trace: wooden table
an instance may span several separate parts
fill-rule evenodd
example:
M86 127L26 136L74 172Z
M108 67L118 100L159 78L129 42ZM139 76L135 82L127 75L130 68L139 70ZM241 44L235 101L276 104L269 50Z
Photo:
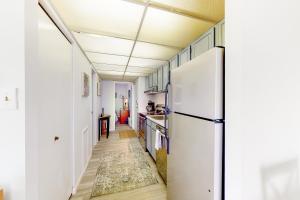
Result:
M110 127L109 129L110 125L109 127L110 123L110 115L103 115L105 116L100 116L98 119L98 141L100 141L100 139L102 132L101 134L102 130L102 121L106 121L107 125L107 139L109 136L109 131Z

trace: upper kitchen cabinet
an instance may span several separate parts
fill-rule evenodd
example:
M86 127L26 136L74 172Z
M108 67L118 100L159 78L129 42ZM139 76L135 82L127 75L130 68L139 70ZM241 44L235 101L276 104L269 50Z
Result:
M157 70L152 74L153 86L153 87L158 86L158 71Z
M190 61L191 51L190 46L189 46L183 50L179 53L179 66L180 66L186 62Z
M153 87L153 74L150 74L148 77L149 85L149 89Z
M224 47L225 45L225 20L222 20L222 21L218 23L215 27L215 42L216 46L220 46Z
M170 70L172 70L178 67L178 55L174 56L174 57L170 59Z
M163 69L163 79L162 83L163 87L163 92L166 88L166 86L169 81L170 75L169 70L170 72L170 68L169 63L167 63L162 67Z
M162 91L163 89L163 66L159 68L158 71L158 77L157 75L158 79L158 91Z
M145 91L149 90L149 76L146 76L145 79Z
M210 30L203 35L191 45L191 57L192 59L200 55L210 49L214 47L215 45L215 40L214 36L215 36L214 32L214 28L211 28Z

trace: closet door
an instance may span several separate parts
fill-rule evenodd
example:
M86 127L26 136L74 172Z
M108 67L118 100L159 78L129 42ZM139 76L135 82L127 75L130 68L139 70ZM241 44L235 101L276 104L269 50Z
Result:
M53 23L43 10L39 7L38 45L39 51L39 68L38 66L39 95L34 98L38 98L38 117L37 127L39 131L39 173L39 199L44 200L68 200L72 192L72 136L72 82L72 47L70 43Z

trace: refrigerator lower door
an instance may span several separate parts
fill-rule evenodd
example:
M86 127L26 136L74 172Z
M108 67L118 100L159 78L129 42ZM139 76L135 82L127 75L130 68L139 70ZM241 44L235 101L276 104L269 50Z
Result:
M223 127L223 123L216 123L182 115L180 114L172 113L170 119L170 153L168 156L168 186L167 188L168 192L167 196L168 200L221 200L222 192L222 147Z

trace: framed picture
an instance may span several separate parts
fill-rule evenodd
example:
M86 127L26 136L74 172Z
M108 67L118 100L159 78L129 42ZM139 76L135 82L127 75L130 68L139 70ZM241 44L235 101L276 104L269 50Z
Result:
M101 96L101 83L99 82L97 82L97 96Z
M82 73L82 96L84 97L88 97L89 95L89 78L88 74L84 73Z

